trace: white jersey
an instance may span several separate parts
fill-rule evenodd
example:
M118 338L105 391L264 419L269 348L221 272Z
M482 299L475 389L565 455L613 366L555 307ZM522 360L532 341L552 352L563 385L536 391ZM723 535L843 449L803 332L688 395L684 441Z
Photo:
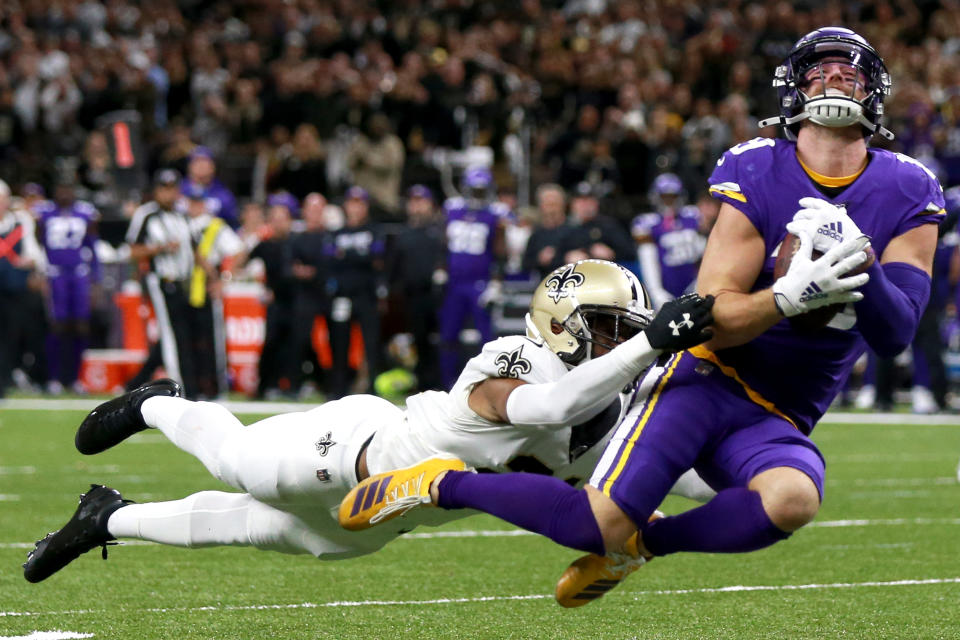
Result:
M551 350L524 336L509 336L485 343L480 354L469 361L450 392L428 391L408 398L405 420L399 425L377 431L368 449L367 461L371 474L392 469L406 467L438 454L453 454L475 469L495 472L522 471L556 475L566 480L580 481L590 472L598 457L584 455L601 441L605 442L608 431L618 420L622 403L618 403L581 427L521 426L490 421L477 415L468 405L468 397L477 384L489 378L515 378L531 384L555 382L568 372L567 367Z
M491 377L515 377L532 384L555 382L568 371L556 355L524 337L514 336L486 343L481 354L470 361L450 393L429 392L409 398L407 412L376 396L356 395L323 404L308 411L274 416L245 427L221 405L170 398L150 399L164 408L144 415L148 425L161 429L177 445L197 457L219 479L244 493L206 491L172 503L147 503L117 512L127 521L116 537L132 537L180 546L249 545L290 553L310 553L320 559L339 559L371 553L401 535L421 525L434 526L474 514L472 510L417 509L377 527L352 533L338 526L339 503L358 482L356 466L359 454L367 442L367 465L371 473L406 467L437 454L455 454L477 470L522 471L550 474L576 484L588 478L633 399L623 394L587 423L574 427L518 426L491 422L477 416L467 405L468 394L477 383ZM630 389L630 394L647 393L651 385Z

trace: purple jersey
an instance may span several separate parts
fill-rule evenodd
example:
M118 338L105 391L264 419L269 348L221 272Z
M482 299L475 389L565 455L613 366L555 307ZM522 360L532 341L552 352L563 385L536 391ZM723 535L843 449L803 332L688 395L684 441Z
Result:
M710 179L710 194L743 212L764 238L767 259L751 291L771 287L777 250L786 233L785 225L793 219L800 199L811 195L845 207L864 234L869 235L876 254L881 257L890 240L919 225L942 221L944 202L942 190L934 175L917 161L905 155L869 148L869 163L861 175L834 198L822 193L797 161L795 142L758 138L733 147L722 155ZM721 364L732 367L743 382L808 433L830 405L864 346L851 314L842 312L823 330L805 333L796 331L786 318L746 344L716 352Z
M232 192L219 181L215 179L205 187L186 178L181 182L181 193L186 194L198 189L202 194L207 212L223 219L234 229L239 228L239 221L236 209L236 201Z
M700 213L698 208L693 206L684 206L675 215L655 212L638 215L632 222L632 233L636 239L649 238L657 245L660 267L661 281L663 288L675 297L682 295L696 278L699 262L702 256L706 240L699 232Z
M502 220L509 215L509 209L501 203L492 203L480 209L474 209L462 198L452 198L443 203L447 219L446 233L448 256L448 274L452 281L463 282L490 279L494 258L494 242L496 231Z
M94 249L95 236L93 226L97 213L93 206L83 201L76 201L70 206L61 208L52 202L46 202L38 209L40 233L52 276L69 273L81 276L97 271L98 266Z

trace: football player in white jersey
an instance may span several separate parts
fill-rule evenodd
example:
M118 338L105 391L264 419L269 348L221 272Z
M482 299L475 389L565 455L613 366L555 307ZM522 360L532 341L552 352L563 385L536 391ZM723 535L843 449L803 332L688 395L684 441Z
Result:
M174 444L198 458L213 475L240 492L204 491L176 501L134 504L109 487L93 485L66 526L37 542L23 567L27 581L42 581L85 552L121 537L186 547L229 545L310 554L325 560L368 554L419 524L435 525L473 513L422 509L395 524L352 533L341 528L337 520L338 505L351 488L369 475L412 464L440 453L459 457L474 469L532 471L574 481L586 478L635 390L632 383L661 353L682 350L709 338L712 299L691 295L669 303L653 319L646 292L633 274L610 262L587 260L558 268L538 286L527 319L529 335L501 338L484 345L482 353L471 360L450 392L426 392L408 398L406 412L377 396L353 395L303 412L275 416L245 427L220 404L184 400L176 383L161 379L103 404L89 414L76 433L76 446L82 454L96 454L149 427L160 429ZM695 480L694 489L710 492Z

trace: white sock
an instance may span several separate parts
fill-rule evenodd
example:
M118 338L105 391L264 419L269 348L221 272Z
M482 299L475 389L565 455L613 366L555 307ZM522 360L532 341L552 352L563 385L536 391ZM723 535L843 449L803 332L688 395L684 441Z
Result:
M669 493L673 495L679 495L698 502L705 503L715 497L716 493L710 486L706 484L694 470L690 469L681 476L670 490Z
M303 525L296 517L257 501L251 495L214 491L203 491L175 501L125 505L117 510L108 518L107 529L115 538L136 538L179 547L232 546L251 546L290 553L305 553L310 551L295 544L303 535L295 535Z

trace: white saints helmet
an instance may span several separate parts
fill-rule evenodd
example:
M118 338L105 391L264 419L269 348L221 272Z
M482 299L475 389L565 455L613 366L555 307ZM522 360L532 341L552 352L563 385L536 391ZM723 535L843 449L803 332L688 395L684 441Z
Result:
M551 272L536 288L526 318L527 336L547 346L568 366L575 366L589 360L593 354L593 344L599 344L609 349L643 330L649 323L653 313L649 296L637 277L626 269L612 262L591 259L565 265Z

